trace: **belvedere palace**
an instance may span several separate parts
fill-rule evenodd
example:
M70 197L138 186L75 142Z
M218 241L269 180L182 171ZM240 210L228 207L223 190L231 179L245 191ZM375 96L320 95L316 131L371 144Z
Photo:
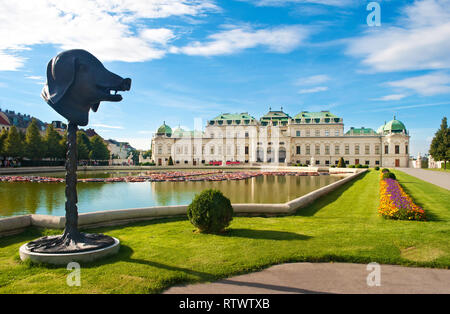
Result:
M280 111L270 111L259 120L247 113L224 113L208 121L204 131L187 131L179 127L174 130L164 123L152 138L152 160L158 165L167 166L171 156L173 164L191 166L209 164L230 164L237 163L253 165L275 163L282 165L298 164L316 166L326 166L337 165L339 159L343 157L347 165L361 165L389 167L409 167L409 133L402 122L394 119L381 125L376 131L370 128L352 128L344 133L344 120L328 111L314 112L303 111L292 117L281 109Z

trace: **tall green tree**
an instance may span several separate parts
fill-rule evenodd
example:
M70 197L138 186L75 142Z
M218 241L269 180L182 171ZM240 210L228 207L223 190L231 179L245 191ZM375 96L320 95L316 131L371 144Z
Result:
M4 149L5 145L5 141L6 141L8 135L8 131L5 129L4 128L0 134L0 156L4 156L5 154Z
M67 131L66 131L59 142L61 149L61 156L58 158L64 159L66 158L67 148Z
M346 168L346 165L343 157L341 157L338 162L337 167L340 168Z
M4 146L4 150L5 156L12 157L23 157L24 145L23 141L22 140L22 136L15 126L12 126L9 130L8 135L5 141Z
M32 119L32 121L27 128L25 137L24 156L30 159L35 160L39 160L43 158L46 153L43 139L40 133L37 121L36 119Z
M444 169L448 168L446 167L447 163L450 159L450 130L447 123L447 119L445 116L442 120L441 125L437 132L436 132L434 137L431 143L429 153L435 161L444 161Z
M90 144L91 142L91 150L89 154L89 158L93 160L109 160L110 154L110 153L106 145L101 137L97 135L96 135L91 138Z
M62 145L61 141L63 137L54 129L53 125L49 125L46 130L46 133L44 139L44 143L46 148L46 152L44 156L44 157L54 159L59 159L64 158L65 146L66 145Z
M78 160L85 160L89 159L89 156L91 144L89 139L86 134L82 131L78 131L77 134L77 144L78 156Z

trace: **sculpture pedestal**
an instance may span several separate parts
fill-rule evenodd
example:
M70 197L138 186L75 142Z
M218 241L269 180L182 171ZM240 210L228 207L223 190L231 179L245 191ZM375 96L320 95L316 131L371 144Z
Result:
M32 246L37 242L43 243L47 242L49 243L53 242L62 236L54 236L52 237L44 237L34 241L25 244L20 247L19 252L21 260L25 261L25 260L29 259L34 262L61 265L66 265L71 262L90 262L109 256L113 255L118 253L120 246L120 241L116 238L105 236L111 239L111 241L105 242L96 248L95 245L89 244L79 243L67 249L65 252L60 249L56 249L50 246L36 250Z

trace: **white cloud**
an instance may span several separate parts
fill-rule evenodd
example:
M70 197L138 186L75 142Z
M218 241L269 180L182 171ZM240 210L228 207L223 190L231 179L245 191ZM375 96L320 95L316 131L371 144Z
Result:
M400 100L406 97L406 95L404 94L390 94L392 95L387 95L379 98L375 98L371 100L382 101L391 101Z
M242 0L240 1L248 2L252 3L257 6L283 6L289 4L319 4L333 6L345 6L351 4L355 2L354 0Z
M143 137L145 138L139 137L135 137L131 138L118 138L117 141L122 142L127 142L133 147L139 150L149 150L151 147L151 138L149 137Z
M93 124L90 126L94 127L98 127L110 129L125 129L121 126L110 125L102 124Z
M314 93L320 92L328 90L328 87L324 86L317 86L319 87L315 87L307 89L301 89L299 92L299 94L303 94Z
M329 76L324 74L319 74L321 75L317 75L301 78L296 81L296 85L312 85L325 83L331 79Z
M440 94L445 94L450 93L450 76L447 74L438 72L434 73L408 78L401 80L386 83L390 86L398 88L404 88L408 89L413 90L419 94L426 96L430 96Z
M0 69L1 70L15 70L24 65L25 59L19 55L20 51L39 44L50 44L62 49L82 48L88 50L98 57L103 61L116 61L137 62L160 58L165 55L167 42L174 38L172 31L166 28L148 29L144 27L134 29L131 23L144 18L163 18L171 16L200 16L206 12L219 10L212 0L165 0L143 1L119 0L25 0L21 1L0 1ZM137 22L133 25L142 25Z
M298 26L284 26L280 27L261 29L252 29L248 27L236 27L208 36L209 41L205 43L195 42L191 44L180 48L172 47L171 53L183 53L189 55L205 56L224 55L232 54L243 50L260 46L265 46L271 51L279 53L287 53L298 47L308 35L309 31L306 28Z
M349 54L363 58L363 63L375 71L380 72L433 69L443 69L450 68L450 14L449 0L421 0L407 6L403 10L403 14L396 26L377 28L371 28L364 36L351 40L348 49Z

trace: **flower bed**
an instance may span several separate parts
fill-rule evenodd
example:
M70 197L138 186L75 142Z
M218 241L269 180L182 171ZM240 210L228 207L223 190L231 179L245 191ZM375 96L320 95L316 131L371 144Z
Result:
M380 201L379 214L386 218L404 220L419 220L424 221L426 218L424 210L415 204L411 198L406 194L400 185L396 180L387 178L388 179L381 179L380 186Z

